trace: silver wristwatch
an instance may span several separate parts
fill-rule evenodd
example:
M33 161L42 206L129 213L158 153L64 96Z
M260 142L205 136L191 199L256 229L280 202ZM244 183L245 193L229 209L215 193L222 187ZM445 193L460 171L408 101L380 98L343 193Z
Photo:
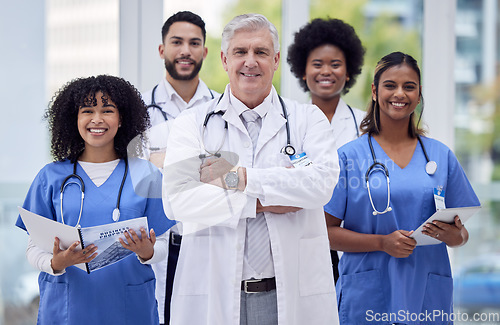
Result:
M237 172L238 167L235 166L234 168L229 171L226 175L224 179L226 186L227 189L237 189L239 181L238 170Z

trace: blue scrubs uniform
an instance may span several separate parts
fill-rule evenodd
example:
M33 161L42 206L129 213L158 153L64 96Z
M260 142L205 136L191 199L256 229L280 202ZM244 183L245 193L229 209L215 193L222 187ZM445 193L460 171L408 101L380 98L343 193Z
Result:
M325 207L326 212L344 221L344 228L360 233L386 235L398 230L415 230L436 211L433 193L434 188L442 186L445 192L445 203L447 208L471 206L479 206L480 203L453 152L442 143L425 137L421 137L430 160L437 161L437 172L433 175L428 175L425 170L426 161L421 145L417 145L410 163L403 169L396 165L386 154L373 137L372 142L377 160L384 163L388 168L390 180L390 205L393 210L384 214L374 216L366 187L365 173L373 162L368 142L367 134L339 148L340 177L331 200ZM428 313L447 313L451 318L453 285L449 259L446 244L442 244L416 247L408 258L395 258L384 252L344 253L339 264L340 278L337 284L337 297L341 324L390 324L394 323L417 324L428 324ZM387 205L387 187L386 178L383 172L377 171L370 175L370 189L375 206L378 211L383 211ZM448 324L445 318L433 318L432 324Z
M136 255L132 254L119 262L88 274L74 266L68 267L62 276L53 276L41 271L39 278L40 300L37 324L159 324L155 296L155 277L150 265L141 264ZM153 228L156 234L161 235L175 223L164 215L161 198L157 194L161 185L161 174L156 168L152 169L148 162L135 159L128 164L130 168L143 168L144 172L129 173L124 185L120 205L120 221L147 216L149 228ZM81 167L77 164L77 173L85 182L85 195L80 223L81 227L89 227L113 222L112 212L116 205L119 190L126 165L122 159L104 184L97 188ZM73 164L68 161L49 163L37 175L30 188L23 207L28 210L43 216L62 222L60 211L60 187L65 177L73 173ZM75 226L79 215L81 191L77 185L69 184L64 191L64 218L67 225ZM131 175L141 174L150 176L141 182L134 178L134 184L141 187L141 196L135 193ZM21 228L27 230L19 217L15 225ZM145 194L149 191L154 198L149 198Z

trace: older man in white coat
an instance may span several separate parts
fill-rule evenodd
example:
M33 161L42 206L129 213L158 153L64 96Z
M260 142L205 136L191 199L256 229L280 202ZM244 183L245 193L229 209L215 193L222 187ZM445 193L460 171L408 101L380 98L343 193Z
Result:
M279 97L271 82L279 64L279 42L276 28L263 15L249 14L236 17L223 29L221 59L230 81L222 97L184 112L175 120L168 142L163 186L164 206L167 213L183 223L183 238L173 292L171 324L252 325L280 324L284 325L323 324L339 324L325 221L322 207L330 198L338 178L339 167L335 144L328 121L316 106L299 103Z

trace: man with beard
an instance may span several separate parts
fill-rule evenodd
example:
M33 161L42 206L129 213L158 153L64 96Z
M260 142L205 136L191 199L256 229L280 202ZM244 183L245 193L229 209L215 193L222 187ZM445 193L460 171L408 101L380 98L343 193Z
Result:
M218 93L209 89L203 81L199 79L199 73L208 50L205 46L206 33L204 21L197 15L188 11L181 11L169 17L162 27L162 42L159 46L159 56L165 61L166 77L150 91L143 94L143 98L148 107L148 112L150 116L152 126L149 136L150 143L148 152L149 160L162 170L169 129L169 123L183 111L196 105L219 97ZM156 298L158 302L159 315L161 324L169 324L171 294L173 281L181 240L177 226L173 226L168 235L170 239L168 258L161 263L153 264L156 277Z

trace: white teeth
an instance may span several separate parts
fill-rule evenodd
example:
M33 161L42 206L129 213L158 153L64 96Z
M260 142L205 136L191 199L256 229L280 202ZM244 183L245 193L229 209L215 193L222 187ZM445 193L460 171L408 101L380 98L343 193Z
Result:
M247 74L243 73L244 76L249 77L255 77L258 75L256 74Z
M396 107L402 107L406 105L405 103L399 103L393 102L392 105Z
M105 129L90 129L88 130L92 133L104 133L105 131Z
M181 64L191 64L191 62L189 61L177 61Z
M320 84L330 84L334 82L331 81L319 81Z

